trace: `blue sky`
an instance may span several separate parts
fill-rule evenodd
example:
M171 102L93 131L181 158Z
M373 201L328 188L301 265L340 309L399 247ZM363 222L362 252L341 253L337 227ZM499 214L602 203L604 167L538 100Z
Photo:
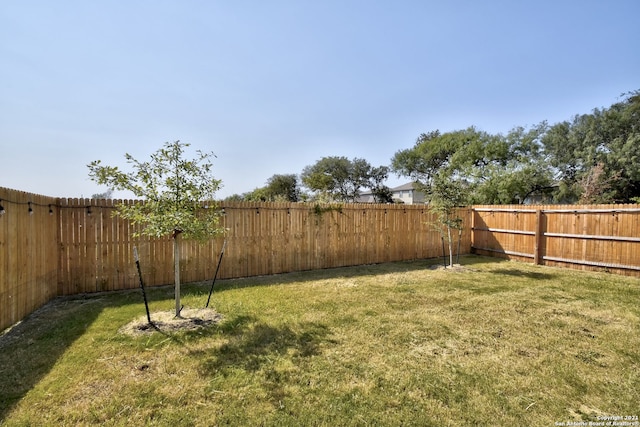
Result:
M419 134L437 129L445 132L473 126L492 133L505 133L515 126L530 126L545 120L553 124L619 101L621 94L640 88L640 4L637 0L447 1L298 0L250 1L183 0L43 1L0 1L0 186L52 196L85 197L107 190L90 181L86 165L96 159L126 168L125 152L144 161L166 141L182 140L195 149L215 152L214 175L224 183L218 197L254 190L275 174L297 174L324 156L363 157L375 166L387 165L396 151L412 146ZM388 184L394 186L408 181L393 175Z

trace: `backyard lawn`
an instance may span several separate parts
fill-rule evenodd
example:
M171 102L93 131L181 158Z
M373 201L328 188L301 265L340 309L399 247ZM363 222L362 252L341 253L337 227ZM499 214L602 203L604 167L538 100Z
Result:
M640 279L528 265L482 257L462 257L462 267L454 270L437 268L437 260L393 263L216 282L211 304L222 320L198 330L151 332L133 336L120 332L125 325L146 314L139 290L55 300L0 336L0 425L15 426L67 425L322 426L557 426L579 422L606 423L612 420L640 425ZM184 308L202 308L206 303L210 282L182 286ZM173 287L147 289L152 313L173 309Z

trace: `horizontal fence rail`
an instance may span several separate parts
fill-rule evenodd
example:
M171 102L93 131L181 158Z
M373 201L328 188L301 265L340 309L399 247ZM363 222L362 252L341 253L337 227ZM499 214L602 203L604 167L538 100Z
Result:
M140 201L53 198L0 188L0 205L6 209L0 218L0 330L14 324L55 296L138 288L139 284L133 253L137 249L145 285L154 286L173 284L173 242L170 236L160 238L134 237L137 227L114 214L117 204L132 204ZM437 216L423 205L385 205L363 204L323 205L296 203L274 203L224 202L217 206L224 211L220 223L226 230L225 235L202 244L180 240L181 281L186 283L212 279L225 238L227 243L218 278L246 277L288 272L438 257L443 254L440 233L433 226ZM462 207L459 212L465 221L460 245L454 244L454 251L461 247L461 254L469 253L471 244L470 210Z
M637 205L553 206L544 206L515 207L477 206L472 208L472 251L481 254L506 257L539 264L593 270L605 269L619 274L640 276L640 210Z

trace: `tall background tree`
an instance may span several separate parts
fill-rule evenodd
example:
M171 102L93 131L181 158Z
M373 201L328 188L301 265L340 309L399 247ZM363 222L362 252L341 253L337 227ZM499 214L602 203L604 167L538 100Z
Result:
M266 181L266 186L254 189L255 190L233 198L226 198L229 200L267 202L300 202L303 195L298 181L298 177L294 174L275 174Z
M621 101L603 109L594 109L591 114L576 115L569 121L565 121L551 126L542 139L544 150L555 173L559 188L555 196L556 200L564 202L583 201L593 203L626 203L636 201L640 196L640 90L624 94ZM594 187L600 187L600 192L593 192Z
M544 195L553 191L553 172L544 155L541 139L547 128L546 123L542 123L529 129L515 128L506 135L494 135L478 130L473 127L463 130L443 133L436 131L420 135L412 148L398 151L392 159L392 170L400 175L408 177L420 185L427 195L429 203L433 201L429 194L434 191L438 194L446 194L437 188L440 185L458 186L464 195L459 202L482 204L505 204L522 203L534 195Z
M139 224L142 228L136 235L159 237L169 235L173 238L175 283L175 315L179 318L181 309L180 296L180 270L179 237L205 242L212 237L224 233L224 228L219 225L220 213L214 200L216 191L220 188L222 182L213 177L210 159L214 154L197 151L196 158L189 160L184 158L185 149L190 145L177 141L165 143L163 148L152 154L149 161L143 162L136 160L128 153L124 156L134 171L124 172L117 167L102 165L100 159L88 165L90 178L99 184L106 185L111 189L128 191L145 202L127 205L123 204L117 207L116 213L123 218L130 220L134 225Z
M388 169L383 166L378 168L372 167L370 163L364 159L360 158L349 159L345 157L332 156L334 157L324 157L315 163L304 168L301 174L301 180L306 187L316 194L316 198L322 201L356 202L362 190L368 188L377 193L379 197L385 197L386 192L382 183L388 176Z
M388 179L390 168L386 166L381 166L377 167L371 167L367 186L370 189L376 203L393 203L393 194L391 190L384 182Z
M528 129L521 127L514 128L506 135L486 135L478 140L482 141L479 153L471 153L470 158L471 166L467 169L470 180L473 184L472 203L483 204L518 204L549 199L555 188L552 170L544 155L541 140L547 129L547 124L543 122Z
M506 134L489 134L473 127L445 133L437 130L419 135L413 147L396 152L389 166L372 167L364 158L324 157L312 165L305 167L300 176L303 185L313 193L312 197L320 201L355 202L363 189L370 189L377 203L392 202L390 189L384 185L390 171L410 178L429 194L434 181L458 186L467 203L480 204L515 204L548 202L583 203L640 202L640 90L623 95L622 100L608 108L593 110L591 114L576 115L572 119L550 126L546 121L529 127L516 126ZM311 198L294 185L295 177L291 175L274 175L265 186L235 198L257 201L290 200L306 200Z
M275 201L299 202L301 192L299 187L298 178L295 174L276 174L268 179L266 185L270 198Z

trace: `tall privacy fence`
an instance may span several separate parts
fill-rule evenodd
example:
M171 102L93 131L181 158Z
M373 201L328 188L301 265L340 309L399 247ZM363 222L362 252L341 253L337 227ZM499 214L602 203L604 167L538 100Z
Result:
M139 203L126 201L53 198L0 188L0 203L5 212L0 218L0 329L10 326L56 296L136 288L139 284L133 253L134 246L138 249L145 286L173 284L173 243L170 237L155 239L145 237L134 238L135 227L113 214L117 203ZM246 277L287 272L437 257L443 255L440 234L430 225L437 217L423 205L376 205L366 204L324 205L293 203L223 203L222 224L227 230L226 235L203 244L181 240L181 280L185 283L212 279L225 238L227 243L218 278ZM461 253L469 253L471 237L469 220L465 220L465 226L460 245ZM470 218L468 209L461 209L461 216Z
M0 330L12 325L56 296L137 288L139 284L133 254L134 247L138 249L145 286L173 284L173 248L171 238L134 238L135 227L113 214L116 203L140 203L128 201L54 198L0 188L0 264ZM338 206L292 203L225 203L222 224L227 230L226 235L202 245L187 241L181 241L181 280L185 283L212 279L224 240L228 240L218 278L233 278L326 268L439 257L443 249L440 235L431 224L437 219L425 205L404 205L349 204ZM519 206L476 206L458 210L464 221L460 252L512 258L532 263L583 269L603 269L620 274L640 276L640 205L612 205L582 206L568 205Z

